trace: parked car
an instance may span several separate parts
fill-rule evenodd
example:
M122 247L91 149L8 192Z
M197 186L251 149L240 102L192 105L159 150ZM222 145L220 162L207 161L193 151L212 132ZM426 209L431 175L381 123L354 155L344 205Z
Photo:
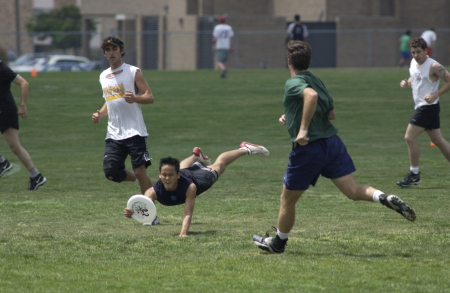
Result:
M41 52L37 53L29 53L22 55L16 59L12 62L9 62L9 66L11 67L12 66L24 65L34 59L39 58L47 58L53 55L67 55L69 54L61 53L44 52Z
M50 72L69 71L75 72L78 71L87 71L88 69L81 64L76 62L71 61L69 62L59 62L52 64L48 64L44 66L41 70L42 71Z
M92 62L88 58L80 56L70 55L63 55L57 54L59 55L51 55L44 58L36 58L29 61L22 65L17 65L19 66L14 65L10 66L13 71L20 72L31 72L34 67L37 71L41 71L45 68L58 63L64 63L66 62L79 64L81 68L87 70Z

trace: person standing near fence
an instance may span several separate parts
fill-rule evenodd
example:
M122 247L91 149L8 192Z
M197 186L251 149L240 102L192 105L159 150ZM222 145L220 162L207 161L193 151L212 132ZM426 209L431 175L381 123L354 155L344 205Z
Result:
M0 60L0 130L11 150L28 170L30 175L30 181L28 190L36 190L48 180L37 170L29 154L22 146L19 140L18 134L19 126L19 116L25 119L28 117L26 104L28 99L29 85L25 79L13 71ZM21 100L19 109L16 105L10 89L11 83L14 83L20 86L21 92ZM12 164L4 157L0 154L0 177L12 168Z
M410 46L409 46L411 38L411 31L407 30L398 40L401 57L398 63L398 66L401 67L405 65L410 59L411 56L410 51Z
M419 145L416 140L419 135L425 131L431 140L439 149L446 159L450 162L450 145L443 137L440 130L440 110L439 97L450 90L450 74L441 64L427 55L427 42L422 38L413 38L410 45L411 53L413 58L409 69L410 77L400 82L400 87L403 88L411 87L413 96L415 113L412 117L409 123L404 137L407 144L410 162L410 171L405 178L395 183L401 187L407 187L420 184L419 160L420 154ZM442 87L439 89L441 79L445 81Z
M433 48L435 47L437 39L437 36L434 28L430 28L429 30L426 30L422 33L421 38L422 38L426 41L427 45L427 49L426 50L427 54L429 57L433 57Z
M294 17L294 22L289 25L286 31L286 36L285 40L286 44L289 40L297 40L307 42L307 38L309 34L307 27L307 26L301 23L301 16L297 13Z
M230 59L230 55L233 51L233 40L234 32L231 26L225 23L227 18L221 15L218 20L219 24L214 27L212 44L217 66L220 68L221 72L220 78L226 78L227 72L226 62Z

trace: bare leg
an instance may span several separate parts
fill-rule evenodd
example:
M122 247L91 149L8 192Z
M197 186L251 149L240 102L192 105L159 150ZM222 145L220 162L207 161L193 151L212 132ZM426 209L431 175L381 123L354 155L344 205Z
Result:
M450 145L442 136L440 129L435 129L431 130L426 130L427 133L433 143L439 148L441 152L447 160L448 161L450 162Z
M191 156L185 159L180 162L180 169L182 169L186 168L190 166L196 162L199 161L198 157L194 155L191 155Z
M295 207L298 200L306 190L288 190L283 183L283 188L282 193L280 197L280 208L278 216L278 230L283 233L289 233L293 227L295 223L296 210Z
M140 167L134 169L135 178L137 178L139 182L140 188L142 193L140 194L144 194L148 189L152 187L152 183L150 178L147 173L147 171L145 165L141 165Z
M220 70L224 71L226 68L225 64L221 62L216 62L217 66L221 69Z
M233 150L225 152L219 155L219 156L212 165L207 166L217 172L219 176L224 172L227 166L233 162L238 158L242 156L247 155L247 152L243 149L236 149L238 150Z
M367 201L373 201L373 195L376 189L368 185L358 185L355 180L352 174L347 175L336 179L332 179L332 182L338 187L340 191L350 199L356 201L362 200Z
M21 145L19 139L18 134L18 130L14 128L9 128L2 134L5 139L11 150L18 158L28 171L34 168L35 167L29 154Z
M420 150L419 146L416 140L416 139L424 130L424 128L410 124L409 124L406 131L405 136L405 140L407 144L408 148L409 155L410 161L410 166L414 167L419 166Z

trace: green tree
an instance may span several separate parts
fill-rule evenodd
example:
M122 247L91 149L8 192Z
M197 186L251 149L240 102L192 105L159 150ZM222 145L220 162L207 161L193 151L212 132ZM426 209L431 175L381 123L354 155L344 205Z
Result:
M53 40L52 47L65 50L69 48L81 48L81 22L82 20L79 8L74 5L65 5L58 8L53 9L47 12L41 12L33 17L26 25L28 32L36 34L39 39L44 39L50 36Z

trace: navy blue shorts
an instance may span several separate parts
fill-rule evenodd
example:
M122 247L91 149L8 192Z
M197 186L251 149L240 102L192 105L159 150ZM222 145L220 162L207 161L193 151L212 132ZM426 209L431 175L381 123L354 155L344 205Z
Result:
M119 140L107 139L106 142L105 153L103 163L103 165L113 162L117 163L120 169L125 169L125 161L128 155L130 155L132 164L132 168L135 169L143 165L145 165L146 168L151 165L151 158L149 157L146 138L138 135L123 140Z
M410 121L410 124L424 128L428 130L440 129L440 107L439 103L435 104L429 105L419 107L415 112Z
M297 145L289 155L289 160L283 182L288 190L307 190L311 184L314 187L320 175L330 179L335 179L353 173L356 169L351 158L348 153L344 144L338 136L335 135L329 138L320 139L307 144L306 146Z
M211 168L204 166L201 162L196 162L187 168L182 169L179 171L188 178L192 180L197 187L197 191L196 195L199 195L209 189L218 179L218 173L214 170L213 172Z

